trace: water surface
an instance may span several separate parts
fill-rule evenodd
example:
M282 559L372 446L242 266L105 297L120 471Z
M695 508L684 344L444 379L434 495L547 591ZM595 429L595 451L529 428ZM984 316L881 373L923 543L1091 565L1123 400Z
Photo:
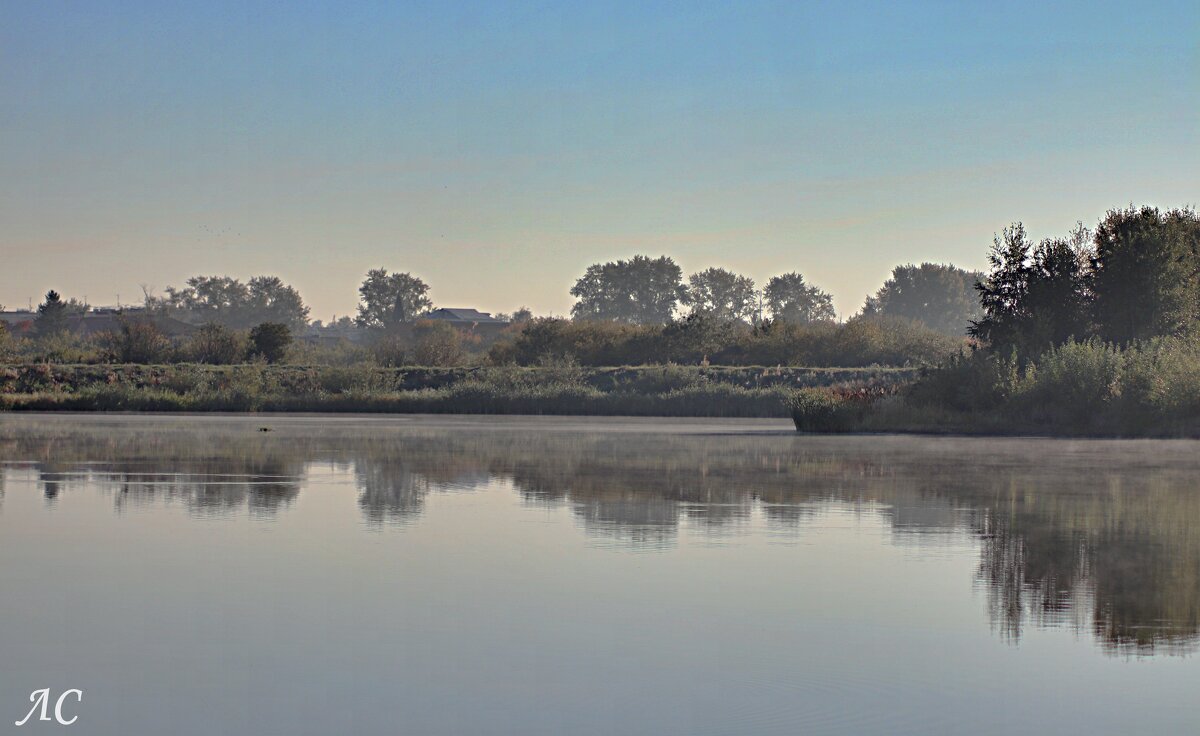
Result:
M41 687L83 689L75 732L91 734L662 734L1197 733L1200 674L1200 444L1193 442L798 436L780 422L406 417L116 417L90 416L0 416L0 723L13 723L29 711L28 693ZM18 731L58 730L55 724L30 724Z

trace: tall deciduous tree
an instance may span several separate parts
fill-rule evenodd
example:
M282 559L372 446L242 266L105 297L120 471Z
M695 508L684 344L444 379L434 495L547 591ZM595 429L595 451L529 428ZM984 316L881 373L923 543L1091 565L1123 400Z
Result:
M683 297L683 303L689 306L691 315L703 315L719 321L753 321L757 308L757 294L753 280L748 277L739 275L725 269L715 267L690 275Z
M578 300L572 308L572 316L576 319L606 319L638 324L662 324L671 320L677 305L683 296L682 271L672 258L664 256L654 259L639 255L627 260L591 265L570 291Z
M164 298L147 297L147 306L158 311L195 324L213 323L236 329L243 329L265 322L280 322L297 331L307 325L309 310L297 290L275 276L258 276L251 278L248 284L227 276L195 276L186 280L186 286L182 288L167 287Z
M902 318L919 322L932 329L948 334L961 335L966 333L971 322L980 317L980 307L974 286L984 274L944 264L924 263L920 265L898 265L876 295L867 299L862 312L865 316L877 315Z
M255 323L269 322L286 324L293 331L300 330L307 324L310 310L304 303L298 291L275 276L258 276L250 279L247 286L248 296L248 309L251 318Z
M1110 211L1097 227L1092 265L1093 270L1094 314L1102 338L1122 343L1158 335L1178 333L1200 319L1200 221L1193 210L1172 210L1165 213L1149 206Z
M162 304L175 316L185 320L202 323L213 322L233 327L245 327L239 314L246 306L249 296L248 288L236 279L226 276L195 276L188 279L184 288L168 287Z
M1090 232L1080 222L1067 238L1044 239L1032 251L1026 296L1028 321L1022 336L1026 345L1036 350L1063 343L1073 337L1081 338L1089 334L1091 327L1089 315L1091 293L1090 288Z
M359 290L360 302L355 322L361 327L384 329L411 322L432 309L432 303L428 296L429 287L419 278L408 273L389 273L383 268L369 271Z
M833 320L836 316L831 295L815 286L807 283L800 273L792 272L771 278L763 291L763 298L773 319L794 323L806 323Z

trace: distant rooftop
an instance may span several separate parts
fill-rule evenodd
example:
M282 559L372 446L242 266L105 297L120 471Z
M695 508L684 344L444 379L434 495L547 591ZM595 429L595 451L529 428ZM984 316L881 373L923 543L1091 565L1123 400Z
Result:
M490 323L503 324L503 320L497 319L488 313L469 308L439 308L426 315L427 319L477 323Z
M0 321L10 324L19 323L36 319L38 313L26 310L14 310L10 311L0 311Z

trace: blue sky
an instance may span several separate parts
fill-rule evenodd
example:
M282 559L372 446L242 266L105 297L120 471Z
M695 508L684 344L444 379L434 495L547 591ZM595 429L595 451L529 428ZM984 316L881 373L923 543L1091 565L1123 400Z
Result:
M14 307L52 287L101 305L174 284L195 273L278 274L299 287L320 318L353 311L358 283L368 268L410 271L430 282L436 304L506 311L526 303L538 312L566 312L571 284L589 263L643 253L673 255L688 273L718 264L764 279L794 269L833 293L840 313L851 314L897 263L934 260L981 268L993 233L1018 218L1038 237L1063 233L1078 219L1090 225L1110 207L1127 204L1194 205L1200 198L1200 16L1193 2L1107 3L513 3L90 3L41 1L0 5L0 302Z

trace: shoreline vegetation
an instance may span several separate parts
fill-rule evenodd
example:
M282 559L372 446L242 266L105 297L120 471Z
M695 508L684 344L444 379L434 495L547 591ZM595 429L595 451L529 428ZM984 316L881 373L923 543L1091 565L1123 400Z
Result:
M1131 207L1110 211L1092 231L1080 224L1064 237L1032 241L1018 222L997 235L982 274L942 264L898 265L880 290L846 321L834 320L831 297L794 272L775 277L759 290L749 278L715 267L684 277L671 257L640 257L591 266L570 291L577 300L570 317L536 317L524 309L499 319L472 309L432 309L427 284L411 274L371 270L360 289L359 316L327 326L311 322L299 293L276 277L257 277L244 284L228 277L198 277L135 310L100 312L51 291L37 311L16 313L17 329L0 328L0 411L350 412L792 418L799 432L898 433L1152 437L1200 437L1200 219L1194 210ZM88 314L106 328L88 334Z
M803 432L870 432L983 435L1021 435L1105 437L1200 438L1200 341L1194 338L1160 338L1122 348L1093 338L1079 343L1072 339L1023 363L1015 353L1006 357L983 351L963 355L934 370L927 371L908 384L868 391L846 391L839 387L799 389L789 404L796 429Z
M791 401L793 419L799 431L884 431L1148 437L1200 437L1200 218L1193 209L1130 208L1110 211L1093 232L1079 224L1067 237L1032 242L1018 222L996 238L989 256L990 270L976 285L983 317L971 322L972 347L899 389L859 392L802 389Z
M852 369L668 366L585 368L570 364L536 367L390 368L367 365L344 366L242 365L66 365L38 364L0 367L0 411L289 412L496 414L781 418L789 416L788 403L798 390L826 387L845 392L883 392L912 379L919 369L873 368Z

